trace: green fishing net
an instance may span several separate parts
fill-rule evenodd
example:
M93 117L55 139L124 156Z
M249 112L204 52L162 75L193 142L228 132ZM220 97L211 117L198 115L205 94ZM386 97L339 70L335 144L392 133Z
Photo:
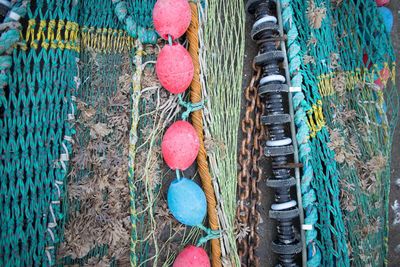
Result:
M1 185L0 194L0 225L1 229L0 248L1 253L0 266L33 266L39 264L43 266L54 264L56 248L62 237L63 218L65 214L64 198L69 156L72 148L73 124L75 107L72 98L76 84L77 67L76 62L78 42L77 37L77 6L75 1L36 1L36 5L28 6L23 29L21 33L22 41L12 50L12 68L7 72L8 84L1 93L0 142L0 153L1 157L0 168ZM23 8L23 1L17 1L14 6Z
M387 261L388 204L390 179L390 159L393 131L398 110L398 98L395 94L394 79L395 59L389 36L379 15L375 1L307 1L281 0L284 26L288 36L288 54L292 84L301 87L303 92L294 96L294 103L296 110L295 122L299 129L297 138L300 144L300 156L304 165L302 182L303 204L305 208L306 223L314 226L314 230L306 232L308 266L381 266Z
M14 1L14 11L21 15L21 33L15 31L0 38L2 80L6 81L0 92L0 234L0 266L42 266L59 265L126 266L133 261L145 266L170 265L180 249L198 238L199 232L177 223L167 211L163 187L173 175L164 168L159 147L163 132L180 112L176 98L162 90L155 77L154 63L161 44L156 44L151 15L155 0L126 0L131 24L124 25L117 20L121 10L116 10L113 1L91 0L37 0L33 1ZM380 266L386 261L390 170L389 165L392 136L398 109L398 97L394 92L394 53L374 1L281 0L284 24L288 39L288 51L292 84L302 88L302 93L295 93L294 100L303 171L302 190L307 224L313 225L315 229L306 233L308 266ZM240 111L240 90L229 90L240 87L244 46L243 39L231 42L244 34L244 8L242 2L209 1L209 13L200 14L208 22L201 45L217 53L200 52L203 73L208 75L202 82L210 88L205 133L214 144L228 142L227 148L216 146L210 153L212 171L219 189L219 201L225 203L225 220L219 221L226 231L224 258L236 262L234 228L236 177L236 136L232 135L237 127ZM132 95L132 81L137 71L142 73L140 95ZM135 145L137 168L131 170L128 155L132 140ZM131 117L138 113L138 130L134 140L130 137ZM221 8L233 15L221 25L218 15ZM229 105L228 112L218 101ZM135 109L134 101L139 101L139 108ZM228 120L223 116L227 111L230 115ZM134 62L139 55L141 62Z
M141 206L140 200L134 197L134 202L130 202L130 194L139 195L128 183L129 131L131 127L131 112L139 112L133 108L132 79L136 68L133 61L139 43L125 31L125 26L118 21L112 1L82 1L81 5L80 22L82 32L80 60L79 65L81 84L76 94L78 111L76 127L77 131L69 182L69 210L64 241L59 252L62 264L72 264L126 266L139 255L137 251L130 251L131 231L135 242L146 237L137 233L136 228L132 229L132 221L136 226L138 221L130 216L137 217L137 208ZM151 11L155 1L127 1L128 12L135 20L138 28L149 29L152 25Z
M0 266L42 266L55 265L91 264L91 258L98 257L97 262L125 265L129 264L130 220L129 188L127 182L129 137L131 104L130 94L133 70L131 54L134 54L135 40L125 32L116 15L112 1L84 1L70 0L64 1L39 0L35 1L16 1L13 7L21 13L21 41L12 52L12 67L8 74L8 85L1 95L0 125L1 133L0 152L1 156L0 174L2 178L0 199L1 219ZM140 41L147 42L146 33L152 26L151 12L155 1L136 1L127 1L128 11L134 19ZM27 15L22 14L26 5Z

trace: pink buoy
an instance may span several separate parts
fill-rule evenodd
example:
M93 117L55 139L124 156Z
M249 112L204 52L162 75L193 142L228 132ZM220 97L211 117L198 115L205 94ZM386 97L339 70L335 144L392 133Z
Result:
M376 0L377 7L378 5L379 7L387 5L390 1L391 0Z
M178 44L164 46L159 53L156 65L156 72L159 80L161 84L165 89L174 94L178 94L184 92L190 85L193 78L194 71L194 67L191 56L188 52L182 45Z
M182 250L177 257L174 262L173 267L210 267L210 261L208 256L206 252L203 248L190 245L189 246Z
M199 151L199 139L197 134L193 126L189 122L183 121L177 121L170 126L167 130L163 138L161 146L162 150L163 157L166 163L170 168L174 170L178 169L181 170L185 170L191 166L195 160Z
M380 72L380 77L373 82L382 90L383 89L384 89L385 84L386 84L390 77L390 72L389 68L385 67L387 68L383 68Z
M163 39L168 40L168 35L172 36L172 41L182 36L187 30L190 24L191 18L191 11L190 6L187 0L158 0L155 5L153 11L153 16L154 26L156 30Z

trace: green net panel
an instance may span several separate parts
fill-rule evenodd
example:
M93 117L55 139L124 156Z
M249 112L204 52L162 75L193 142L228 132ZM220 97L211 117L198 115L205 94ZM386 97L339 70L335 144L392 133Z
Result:
M76 126L76 140L74 145L69 184L69 209L64 241L59 252L59 264L97 265L102 264L114 266L128 266L132 257L136 258L140 252L130 252L131 230L134 231L131 238L144 239L144 235L137 236L136 229L131 229L131 219L138 204L130 202L129 195L137 192L131 192L128 183L128 159L130 120L132 109L132 77L134 73L133 58L138 47L135 39L125 31L125 26L118 22L112 1L81 1L80 6L79 22L81 26L81 49L79 65L81 84L76 94L78 112ZM152 27L151 14L155 1L127 1L128 12L137 22L137 28L148 29ZM138 34L139 39L144 35Z
M24 3L28 2L27 15L21 19L22 25L21 40L12 53L11 70L6 72L8 85L0 93L0 156L0 174L2 178L0 199L1 219L0 266L48 266L56 264L57 250L59 250L58 265L90 264L91 258L96 257L110 264L126 266L129 262L129 242L130 236L129 201L119 201L130 193L127 184L127 139L130 117L130 93L132 69L130 56L135 44L134 39L125 32L124 26L119 23L111 1L45 0L15 2L13 7L22 9ZM155 1L128 1L128 10L134 20L138 38L143 42L148 42L153 34L151 13ZM95 229L109 230L92 234ZM121 217L109 214L111 210ZM84 187L93 183L96 187ZM100 227L96 229L89 221ZM119 221L110 221L111 217ZM98 191L93 195L92 189Z
M21 33L22 41L12 52L12 66L8 76L8 85L1 94L0 115L0 153L1 157L0 166L1 187L0 192L0 223L1 227L0 250L0 266L46 266L54 264L57 245L62 237L62 228L65 209L63 198L65 191L69 157L72 146L74 112L75 108L72 98L76 84L74 78L77 74L76 60L78 47L77 5L76 1L38 1L28 6L24 25L26 25Z
M394 85L394 55L389 36L386 32L374 1L305 1L282 0L284 26L288 36L288 54L293 84L301 85L303 93L294 95L294 104L297 108L295 120L299 130L297 139L300 143L300 156L305 166L302 180L303 204L305 208L306 222L315 226L315 230L307 231L306 236L308 262L309 266L359 266L381 266L386 262L387 250L388 204L390 177L390 154L393 130L398 109L398 98L395 94ZM379 86L378 78L383 85Z

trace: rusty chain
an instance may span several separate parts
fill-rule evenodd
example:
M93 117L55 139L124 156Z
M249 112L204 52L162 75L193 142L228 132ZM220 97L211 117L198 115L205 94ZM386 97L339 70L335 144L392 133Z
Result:
M259 259L254 253L259 244L259 237L257 233L257 228L260 221L260 216L257 207L261 200L261 193L258 188L258 184L262 178L262 170L257 164L262 155L261 141L264 139L264 130L260 120L263 108L263 105L258 95L258 82L261 74L261 70L253 66L254 71L251 81L245 91L246 107L246 111L241 123L241 128L243 133L243 137L240 149L239 162L241 169L238 176L238 181L239 203L237 209L237 222L239 226L238 250L242 266L259 266Z

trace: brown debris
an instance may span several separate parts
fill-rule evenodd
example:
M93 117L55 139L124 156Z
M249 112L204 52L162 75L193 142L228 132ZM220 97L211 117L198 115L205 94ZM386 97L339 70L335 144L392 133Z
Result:
M62 244L59 251L59 257L70 256L74 259L85 257L91 250L99 246L108 245L108 254L102 258L96 257L89 259L88 266L109 266L112 257L120 264L129 262L130 223L129 218L129 190L127 176L128 165L129 121L130 95L129 96L130 79L120 79L116 91L108 97L96 90L105 87L102 83L104 69L100 70L102 64L98 62L102 56L92 53L88 65L92 67L90 89L94 96L85 103L83 99L78 99L77 103L79 114L76 127L77 131L73 157L71 161L71 169L68 194L70 205L69 218L65 230L65 240ZM126 55L122 67L123 77L130 76L129 57ZM75 209L74 203L79 203L79 208Z
M309 3L306 13L307 13L307 17L309 21L309 25L313 28L315 29L319 29L321 28L323 19L326 17L326 9L324 6L318 7L315 6L314 0L310 0Z
M339 97L343 97L345 95L346 91L346 77L344 73L342 72L338 72L332 79L332 83L334 88L336 92ZM333 64L337 64L337 62L331 62L331 67L333 67L332 63Z
M333 129L335 130L330 129L330 143L328 143L328 147L335 152L335 160L339 163L345 163L353 167L361 154L357 143L355 138L346 139L344 134L343 136L338 129Z
M306 65L311 63L313 64L317 63L315 61L315 58L309 55L304 55L303 58L303 63Z

